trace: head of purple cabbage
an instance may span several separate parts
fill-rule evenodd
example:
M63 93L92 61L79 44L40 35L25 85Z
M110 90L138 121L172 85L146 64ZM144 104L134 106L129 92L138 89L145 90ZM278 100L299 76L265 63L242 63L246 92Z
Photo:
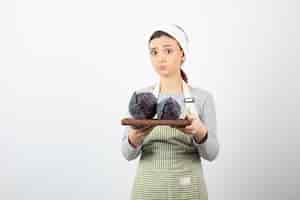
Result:
M129 111L132 117L136 119L153 119L153 118L157 112L157 119L164 120L174 120L179 119L180 113L181 113L181 109L179 104L174 98L170 97L164 99L158 103L158 101L156 97L150 92L139 92L141 93L134 92L130 100L129 105Z

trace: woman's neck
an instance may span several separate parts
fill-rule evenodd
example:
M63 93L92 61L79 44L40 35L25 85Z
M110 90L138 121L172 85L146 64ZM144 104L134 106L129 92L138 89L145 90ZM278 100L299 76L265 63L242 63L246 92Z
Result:
M182 94L183 93L182 82L183 81L180 75L180 74L173 77L161 77L160 80L160 91L161 93L165 93Z

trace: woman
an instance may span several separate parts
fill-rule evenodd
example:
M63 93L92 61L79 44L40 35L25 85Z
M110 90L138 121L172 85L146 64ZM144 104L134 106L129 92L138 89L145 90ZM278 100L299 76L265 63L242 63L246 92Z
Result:
M135 92L152 92L157 97L159 102L163 99L171 96L177 100L180 104L183 112L181 117L192 119L192 124L183 128L164 126L146 127L138 129L129 126L125 127L122 142L122 152L125 158L130 161L141 155L131 195L131 199L148 200L186 199L197 200L204 200L208 199L207 188L203 173L202 162L202 158L212 162L216 157L219 151L219 146L216 133L217 131L215 106L213 96L206 90L188 85L188 80L186 75L182 69L183 64L186 64L188 57L188 38L182 28L176 25L168 25L156 28L152 33L149 40L149 48L152 65L159 76L159 83L139 89Z

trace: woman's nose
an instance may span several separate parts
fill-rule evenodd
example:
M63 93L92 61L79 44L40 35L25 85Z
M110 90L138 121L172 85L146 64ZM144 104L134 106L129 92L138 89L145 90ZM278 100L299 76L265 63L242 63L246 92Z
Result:
M166 62L166 56L162 54L158 55L158 62L162 63L165 62Z

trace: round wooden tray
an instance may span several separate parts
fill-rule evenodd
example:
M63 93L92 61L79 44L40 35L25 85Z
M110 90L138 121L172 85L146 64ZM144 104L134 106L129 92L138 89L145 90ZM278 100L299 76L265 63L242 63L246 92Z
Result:
M121 120L121 124L124 125L128 125L136 127L150 126L165 125L179 127L183 127L187 126L191 124L191 121L187 119L168 120L148 119L137 119L129 118L125 118Z

